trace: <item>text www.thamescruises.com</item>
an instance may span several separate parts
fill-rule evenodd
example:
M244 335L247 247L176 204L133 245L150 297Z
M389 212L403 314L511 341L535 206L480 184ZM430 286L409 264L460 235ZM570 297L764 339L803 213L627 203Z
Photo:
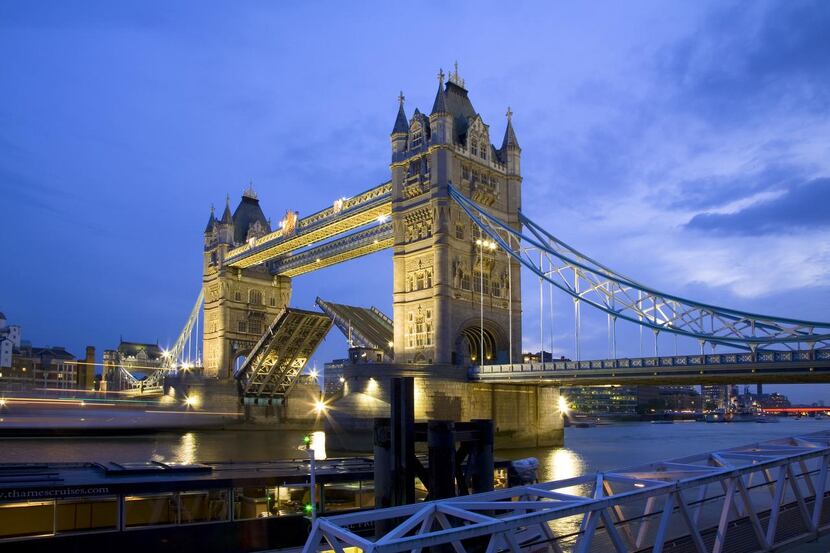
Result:
M5 500L32 499L36 499L71 496L100 495L104 495L109 493L109 488L105 487L83 487L81 488L68 488L37 490L16 490L0 491L0 501Z

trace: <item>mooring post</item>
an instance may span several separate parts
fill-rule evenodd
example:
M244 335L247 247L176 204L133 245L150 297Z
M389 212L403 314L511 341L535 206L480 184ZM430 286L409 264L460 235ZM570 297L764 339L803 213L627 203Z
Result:
M415 455L414 444L415 440L414 423L414 379L411 377L391 378L391 448L392 462L391 471L393 495L392 500L394 505L403 505L413 503L415 499Z
M429 467L428 466L429 480L428 486L429 492L429 499L433 500L452 497L456 496L455 489L455 444L454 423L450 421L429 421L427 431Z
M471 457L468 462L473 464L471 472L471 483L472 493L478 493L492 491L494 487L494 425L492 420L488 419L477 419L472 421L475 426L478 435L478 439L475 444Z
M391 445L390 418L374 418L374 425L373 449L374 453L374 486L375 508L385 508L393 505L392 500L393 494L391 468ZM375 536L379 538L386 534L391 528L389 521L376 521L375 526Z

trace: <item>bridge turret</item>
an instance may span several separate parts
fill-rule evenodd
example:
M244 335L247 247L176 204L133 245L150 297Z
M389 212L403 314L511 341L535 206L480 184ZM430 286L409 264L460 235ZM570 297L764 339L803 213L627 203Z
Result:
M230 196L227 194L225 208L221 219L218 224L218 241L223 244L234 245L234 224L230 206Z
M502 144L499 152L501 159L507 164L507 171L509 175L520 175L520 165L521 149L518 143L512 123L512 110L508 107L506 114L507 120L507 124Z
M438 77L439 84L432 110L429 117L430 121L431 135L431 144L451 144L453 139L453 117L448 108L446 92L444 86L444 74L442 70L439 70Z
M405 98L402 91L398 97L399 103L399 108L393 129L391 133L391 138L393 158L406 150L407 137L409 130L409 122L404 109L404 104Z

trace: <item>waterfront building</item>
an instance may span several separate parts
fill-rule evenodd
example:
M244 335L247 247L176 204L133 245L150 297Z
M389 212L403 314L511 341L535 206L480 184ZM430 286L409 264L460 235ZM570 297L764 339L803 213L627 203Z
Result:
M21 343L21 327L18 325L9 325L4 314L0 311L0 369L8 369L12 367L12 362L14 351L20 348Z
M570 410L578 414L597 416L628 415L632 416L637 414L639 402L639 392L637 386L590 386L586 387L569 387L560 389L561 395L565 397Z
M702 402L700 394L691 386L665 386L660 388L660 394L664 410L675 412L696 412L702 410Z
M13 373L15 381L10 385L17 389L29 387L55 389L73 389L77 387L77 372L76 357L61 346L33 347L29 341L21 341L21 346L13 361Z
M729 395L729 385L701 385L701 394L704 411L727 411L730 402Z
M139 378L146 376L158 370L162 370L166 360L164 350L156 343L127 342L122 339L116 349L103 351L103 379L106 383L106 390L121 390L126 386L125 375L118 368L123 368Z

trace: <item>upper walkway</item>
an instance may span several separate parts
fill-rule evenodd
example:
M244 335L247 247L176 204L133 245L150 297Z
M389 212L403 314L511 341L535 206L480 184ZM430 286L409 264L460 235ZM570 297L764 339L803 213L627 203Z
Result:
M471 367L469 374L471 380L499 383L533 382L564 386L628 384L661 385L681 384L808 383L830 382L830 349L817 349L808 351L766 351L697 355L612 359L608 360L570 361L565 360L542 363L497 364Z

